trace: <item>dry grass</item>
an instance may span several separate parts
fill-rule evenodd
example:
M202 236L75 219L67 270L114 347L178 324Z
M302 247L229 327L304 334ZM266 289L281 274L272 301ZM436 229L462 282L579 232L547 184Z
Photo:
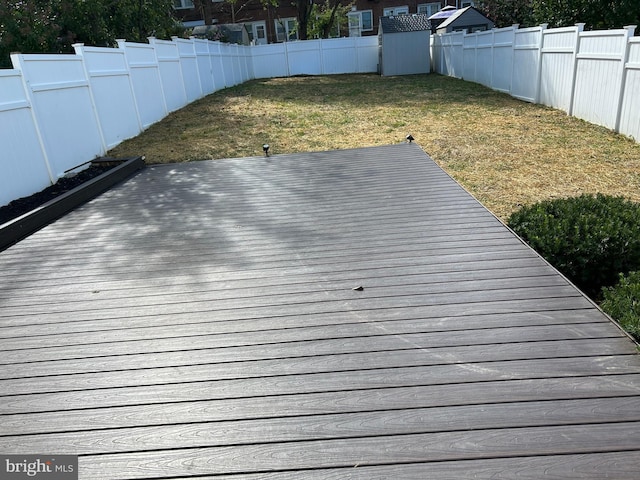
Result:
M161 163L262 155L262 143L269 143L273 154L340 149L399 143L410 132L428 154L490 209L503 219L520 206L543 199L598 192L619 195L640 201L640 145L627 138L545 107L528 104L477 85L437 75L384 78L374 75L348 75L344 76L284 78L254 81L215 93L172 114L137 137L118 146L109 154L119 156L145 154L149 163Z

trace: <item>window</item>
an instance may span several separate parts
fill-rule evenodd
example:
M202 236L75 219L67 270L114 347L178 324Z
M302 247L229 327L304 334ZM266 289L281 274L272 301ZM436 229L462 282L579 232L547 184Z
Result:
M409 10L408 6L399 6L401 7L384 8L383 13L384 16L391 16L408 15L409 11Z
M364 11L353 11L348 13L349 27L349 36L361 36L361 33L365 31L373 31L373 14L372 10L366 10Z
M372 31L373 29L373 15L372 10L368 10L366 11L362 11L361 14L361 23L362 31Z
M289 41L298 39L297 32L297 24L295 18L291 17L292 18L276 19L275 22L276 36L276 40L279 42Z
M434 2L430 3L420 4L417 7L417 13L420 14L425 14L428 16L434 15L436 13L441 9L441 5L440 2Z
M470 6L474 6L474 1L461 1L461 8L469 7Z
M261 45L267 43L266 32L266 21L257 21L259 22L246 23L244 24L249 36L251 42L256 45Z
M173 0L173 7L176 9L187 9L194 8L193 0Z

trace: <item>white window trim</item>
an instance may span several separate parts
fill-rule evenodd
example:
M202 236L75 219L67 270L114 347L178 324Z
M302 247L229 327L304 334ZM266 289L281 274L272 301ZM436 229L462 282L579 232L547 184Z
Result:
M433 15L438 12L441 8L441 2L426 2L428 3L417 4L417 13L425 14L429 16Z
M260 44L264 44L268 43L267 38L266 21L262 20L261 21L249 22L245 23L245 27L246 27L250 34L251 41L256 45ZM258 27L262 27L262 32L264 36L263 38L257 38Z
M403 5L405 6L400 6L384 8L383 11L383 16L389 16L408 15L409 11L409 9L408 5ZM402 10L401 12L397 12L398 10Z
M360 22L361 28L363 24L362 19L362 14L365 13L369 13L371 17L371 27L369 28L362 28L362 31L368 32L369 31L373 31L373 10L361 10L363 11L359 11L361 19Z
M362 10L358 11L354 11L348 12L347 17L357 17L358 19L360 32L370 32L374 30L373 19L373 10ZM370 28L363 28L362 14L367 12L370 16L371 20L370 24ZM348 23L349 28L351 23Z
M285 18L275 19L274 22L276 37L276 42L282 42L294 40L298 39L297 30L295 33L295 38L290 38L291 34L291 30L289 29L289 25L292 20L296 25L298 20L294 17L287 17ZM279 32L279 27L284 27L284 37L280 37Z
M193 9L194 7L193 0L180 0L181 6L175 6L174 4L173 8L177 10L188 9Z

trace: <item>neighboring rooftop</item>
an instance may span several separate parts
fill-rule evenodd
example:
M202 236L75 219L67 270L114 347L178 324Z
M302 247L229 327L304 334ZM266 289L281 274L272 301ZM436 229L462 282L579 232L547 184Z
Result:
M382 33L400 33L409 32L430 30L431 28L427 15L421 14L414 14L410 15L404 15L384 17L380 18Z
M490 30L494 25L493 21L472 6L471 6L460 9L451 11L451 14L443 21L435 26L438 32L447 31L447 27L456 25L458 27L481 27L485 30ZM433 20L433 16L429 18Z
M581 293L445 173L415 143L360 149L153 166L0 254L0 453L78 454L80 479L236 478L277 480L362 479L444 479L513 478L637 479L640 454L640 360L634 343Z
M429 20L440 19L444 19L448 18L454 14L459 11L459 10L454 7L450 6L446 6L441 10L437 12L429 17Z

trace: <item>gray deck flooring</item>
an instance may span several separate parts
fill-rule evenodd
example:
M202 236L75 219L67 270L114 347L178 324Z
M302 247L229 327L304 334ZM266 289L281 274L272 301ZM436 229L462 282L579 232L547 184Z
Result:
M633 343L588 300L453 181L414 143L394 146L152 167L0 254L0 453L79 454L80 479L114 478L409 479L522 478L637 479L640 471L640 359Z

